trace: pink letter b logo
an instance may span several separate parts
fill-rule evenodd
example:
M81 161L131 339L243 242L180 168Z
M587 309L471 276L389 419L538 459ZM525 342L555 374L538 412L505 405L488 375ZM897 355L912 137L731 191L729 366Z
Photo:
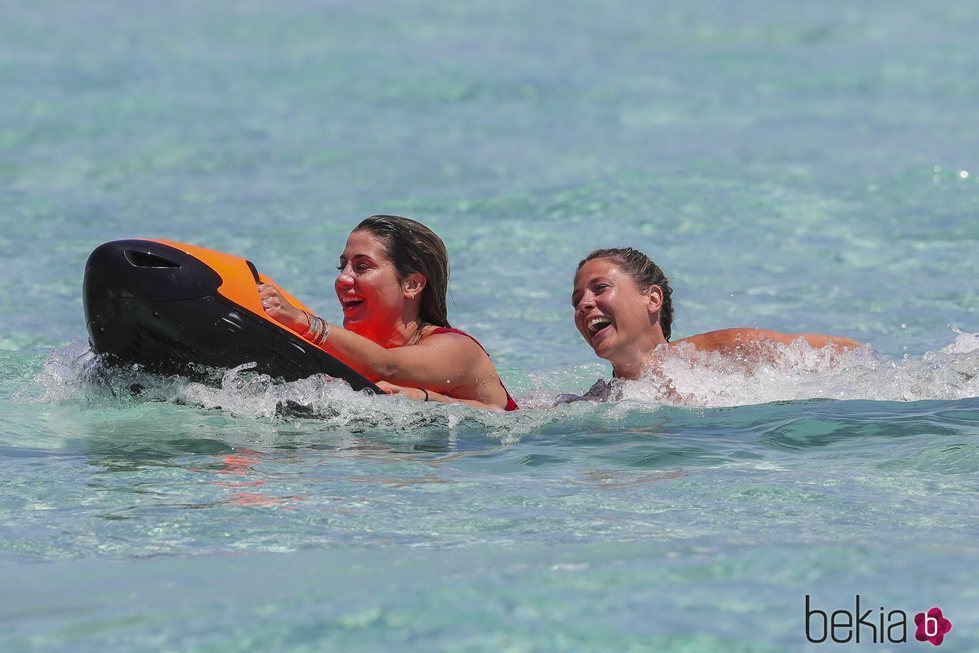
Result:
M939 646L943 643L945 635L951 631L952 627L951 623L942 613L941 609L936 606L931 609L926 613L922 612L915 615L914 621L917 626L917 631L914 638L920 641L928 641L935 646Z

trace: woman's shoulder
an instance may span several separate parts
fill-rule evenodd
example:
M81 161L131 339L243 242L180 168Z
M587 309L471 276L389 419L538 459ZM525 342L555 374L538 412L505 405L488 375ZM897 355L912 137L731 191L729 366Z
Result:
M432 325L428 325L426 328L427 332L425 336L448 334L462 335L474 340L469 334L459 329L451 327Z
M434 345L442 347L449 346L456 349L477 351L481 353L487 353L484 347L471 335L461 330L450 327L433 326L426 327L421 341L429 345Z
M436 336L456 336L456 340L473 343L481 349L485 350L476 338L462 330L450 327L433 326L428 328L424 336L425 340Z

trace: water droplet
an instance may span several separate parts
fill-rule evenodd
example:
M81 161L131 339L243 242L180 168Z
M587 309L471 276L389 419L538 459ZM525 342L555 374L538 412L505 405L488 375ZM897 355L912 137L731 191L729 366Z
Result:
M968 178L970 173L966 170L960 170L958 174L958 176L962 179L966 179Z
M906 323L901 322L901 328L904 329L908 328L907 327Z
M933 168L933 172L936 174L940 173L942 169L941 166L937 165L936 164Z

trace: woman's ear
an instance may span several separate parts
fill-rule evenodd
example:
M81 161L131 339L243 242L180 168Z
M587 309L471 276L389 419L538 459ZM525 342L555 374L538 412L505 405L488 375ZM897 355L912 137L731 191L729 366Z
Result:
M427 284L427 278L421 272L414 272L405 277L402 283L405 296L410 299L420 296Z
M662 289L658 285L653 285L646 291L647 307L650 314L656 313L662 308L664 297Z

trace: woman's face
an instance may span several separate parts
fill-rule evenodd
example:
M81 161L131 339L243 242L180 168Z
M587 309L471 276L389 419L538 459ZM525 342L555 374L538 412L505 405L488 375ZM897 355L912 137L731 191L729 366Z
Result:
M339 262L339 273L335 282L335 289L343 311L343 327L382 344L397 324L405 304L405 290L393 263L387 255L384 243L368 231L353 231L348 238Z
M655 326L658 320L662 294L656 288L642 293L631 275L609 259L592 259L584 264L575 275L572 301L575 325L585 340L599 357L610 361L616 369L637 365L648 352L660 343Z

